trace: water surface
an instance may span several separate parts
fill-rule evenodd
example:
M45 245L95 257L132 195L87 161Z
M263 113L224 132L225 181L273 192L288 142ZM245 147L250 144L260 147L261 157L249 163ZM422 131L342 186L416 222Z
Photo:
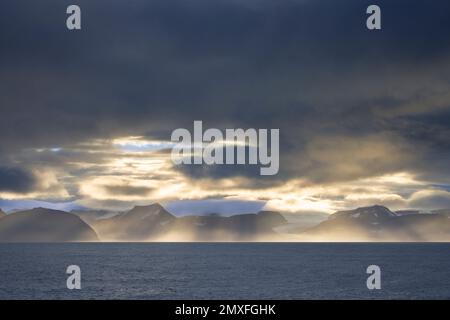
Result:
M450 244L355 244L295 243L137 243L73 243L69 244L0 244L0 299L360 299L364 298L411 299L450 299ZM369 291L366 286L366 267L373 264L380 266L382 271L382 289ZM68 290L66 286L66 267L73 264L80 266L82 274L82 290Z

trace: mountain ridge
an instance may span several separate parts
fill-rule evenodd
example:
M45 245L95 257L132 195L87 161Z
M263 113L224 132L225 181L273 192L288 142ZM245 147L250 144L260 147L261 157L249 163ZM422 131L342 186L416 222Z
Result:
M228 217L213 215L204 215L198 216L192 215L180 217L175 216L166 210L163 206L157 203L146 206L135 206L130 210L108 219L103 219L94 223L94 227L99 233L101 238L116 241L153 241L157 240L168 241L172 239L179 241L223 241L248 240L263 235L261 234L274 236L273 226L274 227L287 222L281 214L275 212L263 211L257 213L233 215Z
M363 207L352 210L339 211L331 215L328 219L313 227L300 233L301 236L310 240L328 239L328 241L450 241L450 221L449 216L443 214L433 213L415 213L411 210L408 214L396 214L384 206L376 205L368 207Z
M147 206L136 206L127 211L108 216L108 212L99 213L102 219L89 219L89 223L75 214L57 210L38 208L6 214L0 210L0 242L18 242L119 241L256 241L416 241L450 241L450 213L449 209L435 210L425 213L410 209L393 212L385 206L377 205L336 212L315 225L304 228L289 228L290 224L283 215L276 211L265 211L227 216L215 215L191 215L176 217L159 204L155 203Z
M0 242L68 242L91 241L97 241L99 240L95 231L86 223L77 216L63 211L41 208L35 208L33 209L9 214L0 219Z

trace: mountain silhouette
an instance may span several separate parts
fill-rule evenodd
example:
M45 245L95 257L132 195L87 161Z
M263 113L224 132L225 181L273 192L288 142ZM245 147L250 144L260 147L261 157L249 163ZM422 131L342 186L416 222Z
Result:
M166 230L166 225L176 218L162 207L160 204L153 204L148 206L136 206L129 211L110 218L98 220L92 223L95 229L96 229L102 239L132 241L139 241L148 239L150 237L156 237Z
M189 216L178 218L170 225L172 233L177 231L186 235L186 238L193 241L250 241L264 239L272 240L278 238L278 235L274 232L274 228L287 223L286 219L282 215L277 212L267 211L262 211L258 213L242 214L225 217L215 215L205 216Z
M282 215L276 212L263 211L256 214L243 214L224 217L216 215L198 216L188 216L177 218L166 210L159 204L154 204L149 206L138 206L127 212L111 218L99 220L94 223L94 227L97 231L102 239L120 241L134 241L169 240L173 239L177 241L225 241L248 240L265 235L277 235L273 232L273 228L287 222Z
M90 225L94 222L94 221L112 217L117 215L121 212L115 211L103 210L79 209L77 210L72 210L69 212L76 215L79 217L85 222Z
M94 230L77 216L66 212L42 208L18 212L7 215L0 219L0 242L66 242L89 241L98 241L98 238Z
M315 226L300 230L292 229L280 233L280 229L290 226L284 216L277 212L272 211L224 216L213 214L209 215L176 217L158 203L147 206L136 206L128 211L109 217L109 213L99 213L92 219L84 220L74 214L55 210L40 208L6 214L0 210L0 242L59 242L82 241L248 241L275 241L279 240L320 241L450 241L450 210L436 210L429 213L421 213L416 210L403 210L394 212L383 206L378 205L337 212ZM82 215L89 215L86 211Z
M325 221L316 226L301 233L302 236L314 240L326 239L325 241L450 241L450 220L448 215L437 213L420 214L413 211L403 215L396 214L384 206L374 205L376 206L358 208L354 210L343 211L339 211L333 214Z

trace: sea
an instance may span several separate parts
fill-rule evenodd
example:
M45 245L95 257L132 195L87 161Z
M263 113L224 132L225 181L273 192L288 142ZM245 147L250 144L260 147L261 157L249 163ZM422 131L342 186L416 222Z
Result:
M50 244L0 244L0 299L202 299L450 299L450 244L446 243L60 243ZM67 289L67 280L70 275L65 272L70 265L79 265L81 289ZM380 268L379 289L367 289L367 279L372 275L367 273L367 268L373 264Z

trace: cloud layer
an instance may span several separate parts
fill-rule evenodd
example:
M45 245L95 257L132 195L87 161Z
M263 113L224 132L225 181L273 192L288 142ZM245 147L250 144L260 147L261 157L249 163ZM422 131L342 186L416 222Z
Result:
M370 33L365 27L365 8L371 3L364 1L299 1L239 0L149 1L138 0L129 5L122 1L81 1L83 30L69 33L64 24L66 3L59 1L28 2L26 7L14 1L3 1L0 5L0 69L0 161L0 198L5 199L26 199L76 202L87 206L104 207L125 207L135 203L200 199L223 199L245 201L261 201L284 210L331 210L372 202L391 203L398 207L412 206L433 208L447 206L448 191L441 186L449 185L450 137L450 45L448 41L450 4L446 1L377 1L382 10L383 30ZM205 127L230 128L280 128L280 172L276 177L261 178L254 167L174 167L169 160L166 148L172 130L181 127L191 129L194 120L203 120Z

